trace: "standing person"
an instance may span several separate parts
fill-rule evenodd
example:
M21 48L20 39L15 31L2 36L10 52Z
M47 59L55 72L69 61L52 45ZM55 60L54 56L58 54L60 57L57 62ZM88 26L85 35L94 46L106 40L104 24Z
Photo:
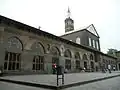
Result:
M108 68L110 74L111 72L111 65L108 65Z

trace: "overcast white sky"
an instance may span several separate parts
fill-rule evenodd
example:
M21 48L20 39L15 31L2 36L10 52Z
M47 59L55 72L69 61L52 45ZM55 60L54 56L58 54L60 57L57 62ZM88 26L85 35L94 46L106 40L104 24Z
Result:
M45 31L53 34L58 36L63 34L65 33L64 26L64 21L66 17L67 13L68 5L71 11L71 16L74 21L75 29L78 29L82 27L87 26L93 23L100 37L101 49L104 53L105 52L110 48L114 48L120 50L120 36L119 38L120 29L119 25L120 21L120 0L0 0L0 15L6 16L7 17L18 21L34 27L38 28L38 26L41 26L41 29Z

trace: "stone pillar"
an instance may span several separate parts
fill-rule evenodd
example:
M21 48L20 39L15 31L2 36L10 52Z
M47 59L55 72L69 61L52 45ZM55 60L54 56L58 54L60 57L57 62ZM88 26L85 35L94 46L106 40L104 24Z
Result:
M45 72L49 74L52 73L52 56L51 56L47 54L44 56L44 68Z
M80 60L80 67L82 67L83 69L84 65L83 60Z
M75 72L76 68L76 66L75 59L73 58L71 58L71 72Z
M21 71L26 71L24 72L28 71L26 72L32 72L32 68L33 62L32 64L33 58L34 55L27 51L26 51L22 53L21 58Z
M59 65L63 66L65 69L65 60L64 56L60 56L59 59Z

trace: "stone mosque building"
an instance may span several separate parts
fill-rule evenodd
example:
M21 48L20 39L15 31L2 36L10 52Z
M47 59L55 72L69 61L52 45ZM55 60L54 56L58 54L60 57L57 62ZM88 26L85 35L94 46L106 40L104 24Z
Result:
M93 24L87 27L80 30L74 30L74 21L70 16L70 12L68 9L68 16L65 20L65 34L61 36L57 36L33 27L19 22L5 17L0 15L0 69L2 69L4 73L9 74L19 74L46 73L52 73L52 66L55 62L57 65L61 65L66 69L67 69L69 73L72 72L80 72L80 68L84 68L87 70L85 71L94 72L101 71L101 67L103 67L107 69L108 64L109 64L113 67L114 65L117 69L118 68L117 61L117 57L110 56L101 52L100 49L100 42L99 38L100 38Z

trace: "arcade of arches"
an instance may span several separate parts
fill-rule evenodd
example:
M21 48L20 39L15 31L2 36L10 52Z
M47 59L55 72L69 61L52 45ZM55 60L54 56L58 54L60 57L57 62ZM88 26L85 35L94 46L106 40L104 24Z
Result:
M12 37L10 38L9 38L7 42L6 47L4 62L4 70L7 71L9 70L14 71L20 71L21 69L22 53L24 48L22 42L16 37ZM32 64L31 70L35 72L40 71L44 71L45 69L45 57L46 59L45 55L48 54L44 51L46 50L43 44L40 43L42 42L35 42L31 45L30 49L33 54L32 60L31 64ZM84 53L81 60L81 56L79 52L75 52L73 57L72 58L72 54L70 49L66 49L64 52L65 68L66 69L69 71L71 70L72 59L74 58L75 60L75 67L77 71L77 69L79 70L81 66L80 64L82 60L83 62L84 60L84 66L81 67L88 69L89 60L90 62L91 60L91 68L94 69L94 59L93 55L90 55L90 61L89 59L88 61L88 56L85 54ZM55 64L59 65L59 59L60 61L59 57L61 56L61 53L58 47L56 46L49 46L49 51L48 56L49 54L52 58L52 60L51 65L55 63Z

